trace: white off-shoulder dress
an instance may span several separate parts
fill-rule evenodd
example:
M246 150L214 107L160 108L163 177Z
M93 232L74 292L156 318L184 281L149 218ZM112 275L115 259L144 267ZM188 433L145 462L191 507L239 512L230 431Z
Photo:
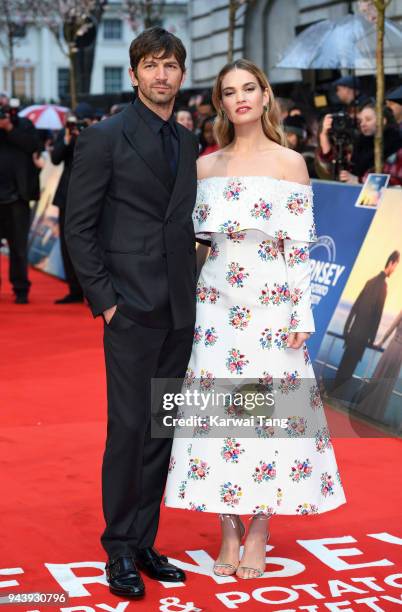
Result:
M313 194L311 186L265 176L244 176L240 177L212 177L199 180L197 196L193 217L196 235L211 241L210 253L201 271L197 286L197 309L193 348L184 384L187 390L196 385L211 390L215 382L222 379L238 380L255 379L267 390L276 386L276 393L290 401L287 426L277 435L277 429L258 422L243 438L239 427L236 436L222 434L206 421L185 434L177 427L173 443L165 499L166 506L217 513L254 514L315 514L335 509L346 501L319 392L306 345L297 350L286 347L286 340L291 331L313 332L315 328L311 309L309 243L316 241L313 213ZM223 410L227 415L239 414L242 408L227 404ZM180 408L178 416L185 417L189 410ZM279 251L278 240L283 240L284 252Z

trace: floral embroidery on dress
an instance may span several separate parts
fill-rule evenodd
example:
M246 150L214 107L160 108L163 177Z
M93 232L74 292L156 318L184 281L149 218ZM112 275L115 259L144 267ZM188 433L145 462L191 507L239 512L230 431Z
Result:
M298 192L294 192L289 195L286 202L286 207L290 213L297 216L303 214L305 210L309 207L309 200L308 196L304 193Z
M206 370L202 369L200 375L200 380L199 384L202 389L205 390L211 390L214 386L215 382L215 378L213 374L210 372Z
M176 461L173 455L171 455L169 463L168 471L170 474L174 468L176 464Z
M304 504L299 504L296 509L296 513L300 515L307 515L314 514L318 513L318 507L314 504L309 503L307 502L302 503Z
M204 480L209 473L210 469L206 461L204 461L198 457L194 458L190 458L189 462L189 466L188 477L194 480Z
M298 316L298 315L297 311L292 311L290 318L289 329L292 331L296 330L298 327L300 323L300 319Z
M229 352L226 362L226 367L231 373L242 374L244 367L248 365L249 361L245 359L245 355L241 353L238 349L232 348Z
M305 417L293 416L288 418L286 432L289 437L298 437L304 435L307 425L307 421Z
M211 208L209 204L205 203L200 203L195 207L193 215L193 219L195 219L200 224L204 223L207 219L210 214L211 210Z
M298 264L305 262L309 260L309 250L307 246L303 247L292 246L288 254L288 263L289 267L293 267Z
M278 488L277 491L277 506L280 506L283 500L283 492L281 488Z
M247 414L246 410L243 405L232 403L228 400L224 408L224 410L225 414L231 417L245 417Z
M287 348L287 342L289 335L289 329L286 327L282 328L280 328L275 334L275 338L274 343L276 347L280 350L283 350Z
M334 493L334 481L332 477L328 472L325 472L321 474L321 492L324 497L326 497L329 495L333 495Z
M200 437L205 436L209 434L211 430L211 426L207 417L201 417L198 424L194 428L193 433L194 437Z
M224 197L227 201L231 201L231 200L235 201L239 200L240 193L246 189L242 182L238 179L231 179L227 184L224 189L223 193Z
M183 381L183 385L188 388L191 387L194 382L195 378L195 374L194 370L190 367L188 367Z
M236 329L242 330L246 329L249 323L251 318L251 314L249 309L237 305L230 308L229 313L229 324Z
M202 337L202 328L200 325L196 325L198 326L195 326L194 333L193 342L197 345L200 341Z
M274 283L273 289L269 289L267 282L264 286L265 288L261 290L261 295L259 296L259 300L261 304L266 306L270 304L273 305L278 305L287 303L290 299L290 292L288 284L286 282L282 284Z
M227 220L219 226L218 231L222 233L234 234L235 233L239 232L240 228L240 224L239 222L235 220L236 221Z
M294 460L294 464L291 468L291 472L289 475L290 479L294 482L299 482L302 480L304 480L312 475L312 467L310 459L306 458L303 462L298 459Z
M292 304L295 306L298 305L302 297L303 293L303 291L298 288L294 288L294 289L291 293L290 299Z
M210 287L204 286L197 282L196 293L196 301L199 303L207 303L212 304L216 303L220 296L219 290L214 287Z
M323 427L316 432L315 437L315 442L316 448L318 453L324 453L326 449L332 449L332 444L328 427Z
M192 502L189 502L189 510L199 512L205 512L206 510L206 506L205 504L197 505Z
M187 482L186 480L182 480L179 486L179 490L178 495L179 499L184 499L185 497L185 493L187 486Z
M264 261L273 261L278 258L279 252L278 243L268 240L263 240L259 245L258 254L260 258Z
M216 241L212 241L209 255L209 259L212 260L216 260L219 254L219 249L218 245Z
M261 218L268 221L271 216L272 212L272 203L266 201L259 197L259 201L256 203L254 205L250 212L251 216L257 219Z
M275 514L275 510L272 507L265 504L261 504L256 506L255 506L252 512L252 514L257 515L264 514L262 515L270 516L274 514Z
M321 398L319 389L317 385L313 385L310 389L310 404L313 410L317 410L323 408L323 406Z
M273 426L269 425L259 425L255 427L255 431L257 435L258 438L271 438L273 437L275 433L275 429Z
M276 230L274 234L275 239L278 240L283 240L289 238L289 233L285 230Z
M267 482L276 479L276 462L274 461L268 463L260 459L259 465L255 467L252 477L254 482L258 483Z
M262 349L268 349L268 350L272 348L272 329L270 328L266 328L261 334L261 336L259 340Z
M204 343L206 347L213 346L216 342L218 338L215 327L211 327L206 330L204 335L205 335Z
M295 391L300 388L301 384L301 378L297 370L293 372L284 372L284 377L280 379L279 389L283 394L287 394L291 391Z
M311 360L309 355L307 346L305 343L303 346L303 353L304 361L305 365L309 365L311 364Z
M236 232L232 233L227 233L226 238L235 244L239 244L244 240L246 236L246 232Z
M228 463L238 463L240 455L244 453L245 449L241 445L235 438L225 438L223 442L223 446L221 450L221 457Z
M241 498L243 494L242 488L237 484L232 484L231 482L227 482L220 486L220 498L222 502L231 507L234 507L239 504Z
M259 385L261 385L267 393L269 393L273 391L273 377L269 372L265 371L262 373L262 377L259 378Z
M244 287L244 280L249 277L249 273L245 272L245 268L240 265L239 263L235 262L231 262L228 266L228 270L226 274L226 279L232 287L235 286L240 288Z

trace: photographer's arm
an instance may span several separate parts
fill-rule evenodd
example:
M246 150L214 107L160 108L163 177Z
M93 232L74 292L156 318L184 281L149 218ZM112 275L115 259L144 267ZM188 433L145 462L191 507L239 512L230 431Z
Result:
M58 165L66 160L68 156L72 155L73 149L73 145L70 139L67 144L65 139L66 135L66 131L62 130L58 135L53 149L51 153L51 160L54 165Z
M66 242L77 274L85 295L89 302L93 315L97 316L114 307L117 302L117 297L108 272L104 265L97 234L99 220L103 209L106 192L112 173L112 161L107 139L103 131L96 126L82 132L76 143L71 177L69 185L66 214Z

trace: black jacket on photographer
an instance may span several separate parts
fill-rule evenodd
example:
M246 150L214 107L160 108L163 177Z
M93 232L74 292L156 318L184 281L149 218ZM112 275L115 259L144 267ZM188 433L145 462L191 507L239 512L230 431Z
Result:
M9 203L18 200L29 201L38 199L40 194L39 173L32 159L32 154L42 148L37 130L29 119L18 117L12 119L13 127L9 132L0 128L0 203Z
M60 208L65 208L66 204L68 187L69 183L72 166L75 143L75 139L73 136L67 145L64 140L66 132L64 128L58 134L51 156L51 160L54 165L58 165L64 161L64 168L56 191L54 196L53 203Z

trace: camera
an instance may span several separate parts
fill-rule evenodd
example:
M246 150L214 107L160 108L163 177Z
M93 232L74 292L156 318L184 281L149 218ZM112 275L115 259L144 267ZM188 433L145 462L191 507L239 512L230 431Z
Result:
M333 121L332 122L331 133L336 140L340 138L348 140L353 138L354 133L355 129L355 125L353 119L349 115L349 114L343 111L340 111L332 114Z
M78 120L74 117L70 117L67 121L65 127L70 131L75 131L79 133L88 126L87 122L83 120Z

